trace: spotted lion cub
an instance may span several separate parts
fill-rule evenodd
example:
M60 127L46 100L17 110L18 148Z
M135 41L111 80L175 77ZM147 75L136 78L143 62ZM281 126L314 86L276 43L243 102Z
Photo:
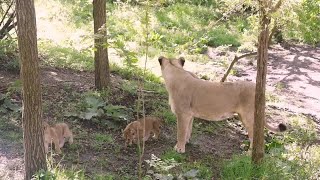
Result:
M44 129L44 139L45 151L47 154L49 145L50 144L53 142L55 147L55 151L59 154L61 154L61 149L64 145L66 139L68 140L69 144L72 144L73 142L73 135L68 126L66 123L58 123L53 126L51 126L46 122L43 123Z
M158 118L148 116L150 117L145 117L145 124L144 126L144 122L143 118L142 118L138 120L134 121L127 125L123 132L123 136L125 139L125 146L130 145L132 145L133 142L137 144L138 138L143 139L143 141L147 141L149 138L151 134L151 131L153 134L155 139L157 139L160 133L160 128L161 120ZM143 129L145 126L145 132L143 135Z

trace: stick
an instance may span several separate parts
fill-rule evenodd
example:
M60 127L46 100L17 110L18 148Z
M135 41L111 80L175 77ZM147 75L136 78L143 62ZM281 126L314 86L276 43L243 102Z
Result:
M238 57L239 56L235 56L233 61L232 61L224 75L220 81L220 82L224 82L229 74L233 66L238 60L248 56L256 55L258 53L256 52L252 52L250 53L249 53L242 55Z

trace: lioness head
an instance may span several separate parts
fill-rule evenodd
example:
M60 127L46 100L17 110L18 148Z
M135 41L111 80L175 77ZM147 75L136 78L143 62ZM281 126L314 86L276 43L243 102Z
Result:
M168 64L170 64L174 66L179 68L183 68L185 61L186 60L182 57L177 58L179 59L171 58L170 59L163 56L160 56L158 59L158 60L160 64L161 68L165 68Z

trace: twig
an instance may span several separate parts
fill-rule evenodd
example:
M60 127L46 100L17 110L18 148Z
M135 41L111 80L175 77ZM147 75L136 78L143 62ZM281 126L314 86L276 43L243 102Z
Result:
M256 52L252 52L250 53L249 53L242 55L238 57L239 56L235 56L233 61L232 61L224 75L220 81L220 82L224 82L225 81L233 66L238 60L248 56L256 55L258 53Z
M16 24L17 23L10 24L14 21L15 13L12 13L5 24L4 25L0 31L0 39L4 38L6 33L10 31L8 30L11 30Z
M269 13L273 13L277 11L280 7L282 4L282 0L279 0L275 6L271 8L271 11L270 9Z
M0 25L0 27L3 22L8 13L12 6L15 0L12 0L11 3L3 16L2 20L1 20Z

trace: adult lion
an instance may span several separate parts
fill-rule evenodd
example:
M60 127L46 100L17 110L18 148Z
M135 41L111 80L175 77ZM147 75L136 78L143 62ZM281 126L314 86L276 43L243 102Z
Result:
M194 74L183 69L183 67L185 60L181 57L178 59L169 59L162 56L158 59L161 66L162 75L165 81L165 85L169 95L169 102L172 112L176 115L177 121L177 143L175 146L175 150L180 153L185 153L185 145L189 140L191 136L193 120L194 117L214 121L221 120L231 116L235 113L238 114L246 129L247 130L250 142L250 147L252 147L253 134L254 116L255 87L255 83L243 81L233 82L226 82L222 83L218 82L210 82L196 78ZM279 124L277 128L273 127L266 123L265 124L266 128L274 132L278 132L286 130L286 126L283 124Z

